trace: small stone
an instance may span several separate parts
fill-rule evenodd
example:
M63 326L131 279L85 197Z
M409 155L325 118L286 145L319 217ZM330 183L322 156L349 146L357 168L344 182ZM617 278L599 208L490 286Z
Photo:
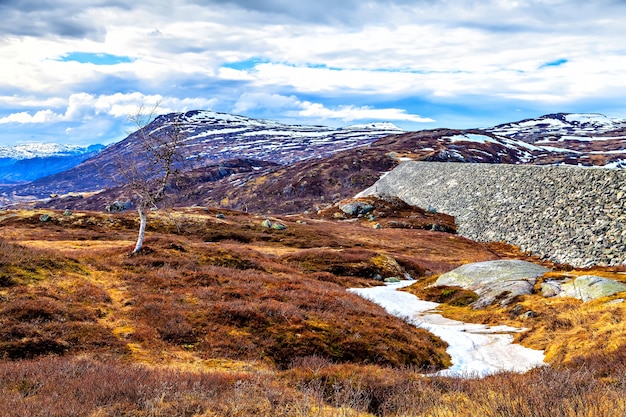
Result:
M266 228L270 228L272 227L272 223L269 219L265 219L261 224L262 227Z
M375 229L382 229L382 225L379 223L377 223L372 226Z
M523 319L528 319L537 317L537 313L531 310L528 311L524 313L520 316Z
M272 229L277 230L283 230L288 229L286 228L288 227L283 224L276 222L271 225L271 227Z

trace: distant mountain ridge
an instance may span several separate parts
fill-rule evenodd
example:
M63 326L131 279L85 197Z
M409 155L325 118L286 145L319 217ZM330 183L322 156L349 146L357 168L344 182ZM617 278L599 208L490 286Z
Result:
M87 146L67 145L52 143L29 143L12 146L0 146L0 184L22 183L31 181L70 169L85 160L94 156L105 147L99 144Z
M80 155L85 154L90 154L104 149L104 145L97 144L86 146L51 143L27 143L11 146L0 146L0 159L11 159L18 160L49 157L63 157Z
M146 126L146 130L153 135L167 134L176 128L184 134L182 153L187 162L186 170L197 169L236 159L243 160L254 159L270 163L289 164L306 159L323 158L335 153L367 145L382 137L403 132L399 127L389 123L377 123L334 128L322 126L290 125L268 120L253 119L241 116L204 110L196 110L183 113L173 113L160 116ZM138 134L137 131L123 140L107 147L96 156L66 171L20 186L1 189L4 193L42 198L52 194L64 194L70 192L94 191L117 185L113 178L120 162L141 164L147 162L141 159L143 154Z
M569 135L573 138L584 137L601 137L606 134L618 132L626 133L626 120L608 117L602 114L588 113L557 113L545 115L535 119L528 119L499 125L483 130L493 133L532 143L539 141L551 141L566 140Z
M321 126L298 126L208 111L192 111L160 116L146 127L154 135L165 134L175 126L185 132L183 151L188 163L179 188L173 188L169 204L218 206L257 212L294 213L320 208L354 195L373 184L380 176L404 161L425 161L475 163L596 166L626 169L626 121L595 114L578 114L558 113L482 129L436 129L405 133L390 124L360 125L338 129ZM106 149L73 169L20 186L4 190L18 196L46 197L53 194L111 189L95 198L78 202L54 201L45 204L51 207L101 208L106 201L129 197L111 179L120 161L142 164L139 140L136 133Z

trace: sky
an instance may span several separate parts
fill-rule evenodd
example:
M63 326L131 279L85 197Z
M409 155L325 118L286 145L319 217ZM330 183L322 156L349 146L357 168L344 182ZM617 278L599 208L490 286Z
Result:
M407 130L487 127L556 112L599 113L626 120L626 0L248 0L107 0L0 0L0 97L0 146L42 141L69 144L109 144L123 139L132 129L128 116L158 103L158 113L205 109L289 123L340 126L370 122L391 122Z

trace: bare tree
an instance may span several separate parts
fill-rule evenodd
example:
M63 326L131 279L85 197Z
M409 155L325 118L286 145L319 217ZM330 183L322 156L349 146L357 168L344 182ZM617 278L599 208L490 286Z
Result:
M149 130L149 124L153 119L158 108L158 104L148 111L142 106L128 118L139 129L133 134L139 145L139 155L131 155L124 161L118 161L118 174L126 189L132 194L140 219L140 226L137 241L133 253L139 252L142 248L146 228L148 211L157 207L157 203L164 199L168 187L177 173L183 160L181 153L181 145L184 139L180 114L173 114L169 120L159 128L154 130Z

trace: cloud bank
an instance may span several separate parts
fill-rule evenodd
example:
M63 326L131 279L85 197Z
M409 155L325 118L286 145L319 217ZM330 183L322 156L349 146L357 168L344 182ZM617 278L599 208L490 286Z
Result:
M626 78L622 77L626 62L626 2L615 0L582 1L542 0L415 0L338 1L236 0L176 0L169 2L138 0L134 2L64 0L56 2L0 0L0 19L12 23L0 26L0 57L3 67L0 83L0 145L36 140L86 144L119 140L126 135L126 116L140 105L159 99L163 112L203 108L297 123L342 125L356 122L391 121L407 129L486 126L553 112L597 112L626 119Z

